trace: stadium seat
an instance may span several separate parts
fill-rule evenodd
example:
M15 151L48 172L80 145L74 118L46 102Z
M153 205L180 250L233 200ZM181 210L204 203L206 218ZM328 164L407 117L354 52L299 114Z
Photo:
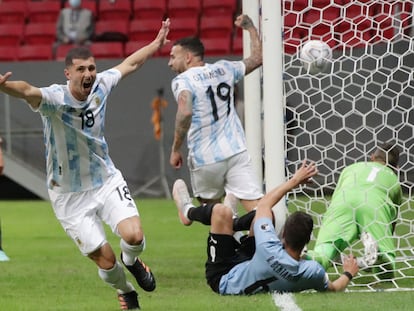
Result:
M243 53L243 37L240 35L233 37L232 44L232 54L237 55L242 55Z
M5 45L1 44L3 45L0 45L0 62L12 61L16 61L17 60L17 56L18 46L16 45L10 45L12 46Z
M183 17L195 16L199 16L201 12L201 4L200 0L194 0L190 1L186 0L169 0L168 3L168 16L172 18Z
M237 4L235 0L202 0L202 15L205 16L219 16L221 15L229 17L231 19L233 19L235 13L236 7Z
M204 38L226 37L231 35L233 31L233 20L223 16L211 17L206 17L202 16L200 20L200 36Z
M231 37L229 36L230 37L210 38L212 37L204 38L202 37L201 39L204 45L205 49L205 55L208 56L214 56L227 55L231 53Z
M17 24L24 24L26 21L28 13L28 10L26 2L21 2L15 1L17 2L6 2L0 3L0 24L16 23Z
M142 41L147 40L147 41L151 40L152 41L156 36L161 26L161 20L157 18L153 19L137 19L131 20L129 27L128 34L129 40L134 41Z
M69 50L77 46L76 44L62 44L58 46L56 50L55 60L60 61L64 61L67 53L68 53Z
M52 45L46 44L35 44L31 45L20 45L18 48L17 56L19 61L27 61L34 60L32 61L43 60L52 60L53 58L52 49Z
M23 37L24 24L0 24L0 46L7 45L17 45L21 44Z
M125 43L125 56L128 56L149 43L147 40L143 40L141 41L129 41Z
M126 20L130 20L132 13L132 6L130 0L118 0L114 1L100 1L98 8L98 16L100 21Z
M56 23L61 9L61 5L59 1L32 1L28 6L28 22L30 23L49 22Z
M27 44L53 44L56 40L56 23L29 23L25 25L24 32L23 41Z
M116 41L114 42L95 42L90 45L90 49L96 59L104 59L119 58L123 58L124 56L124 48L123 43Z
M178 18L174 18L173 25L172 29L170 30L169 35L170 39L175 40L179 38L190 36L197 36L199 32L199 20L197 16L191 16L193 17Z
M163 20L166 14L167 10L166 0L150 0L152 1L144 0L133 0L133 19L149 19L147 18L154 19Z
M95 27L95 41L121 41L123 42L128 41L129 20L116 20L109 22L105 20L103 21L101 20L96 22Z

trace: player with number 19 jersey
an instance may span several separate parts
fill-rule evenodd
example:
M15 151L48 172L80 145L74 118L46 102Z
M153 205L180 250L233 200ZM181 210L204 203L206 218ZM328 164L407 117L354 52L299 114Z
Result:
M115 173L116 169L108 153L108 146L104 138L104 120L108 94L121 79L121 73L114 68L97 74L96 80L86 101L82 102L75 99L69 91L69 82L65 85L54 84L48 87L41 88L42 100L38 110L42 118L44 129L44 138L46 150L47 182L48 188L60 193L84 191L94 189L103 185L106 180Z
M192 122L187 137L188 151L194 167L198 167L218 162L229 158L234 155L246 150L246 143L243 128L234 106L234 85L245 75L245 64L241 61L233 61L221 60L213 64L206 64L202 66L192 67L176 76L172 81L172 89L177 103L180 92L185 90L190 91L193 95L192 101L193 109Z

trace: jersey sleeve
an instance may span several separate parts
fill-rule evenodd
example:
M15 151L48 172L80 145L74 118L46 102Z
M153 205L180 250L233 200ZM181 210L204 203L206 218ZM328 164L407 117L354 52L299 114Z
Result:
M235 61L221 60L217 62L217 63L222 65L226 67L226 69L231 70L233 73L235 83L238 83L245 75L246 70L245 63L242 61Z
M188 84L188 80L184 74L181 74L173 79L171 84L172 92L177 103L178 101L178 97L181 92L185 90L190 91L191 93L192 89L189 83Z

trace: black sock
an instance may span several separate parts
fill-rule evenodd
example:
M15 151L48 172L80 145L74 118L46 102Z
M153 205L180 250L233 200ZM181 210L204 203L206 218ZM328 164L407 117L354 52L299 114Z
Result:
M211 217L213 208L215 204L216 203L207 203L209 204L204 204L198 207L196 207L190 208L187 215L188 219L192 220L193 221L197 221L205 225L211 225Z
M233 222L233 231L237 232L238 231L249 230L251 225L252 221L254 218L256 212L257 211L253 210L242 216L238 218L235 218Z

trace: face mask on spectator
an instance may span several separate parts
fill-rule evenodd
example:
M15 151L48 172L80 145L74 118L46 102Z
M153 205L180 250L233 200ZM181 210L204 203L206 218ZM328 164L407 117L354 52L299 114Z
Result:
M81 0L69 0L69 3L72 8L79 8L81 4Z

